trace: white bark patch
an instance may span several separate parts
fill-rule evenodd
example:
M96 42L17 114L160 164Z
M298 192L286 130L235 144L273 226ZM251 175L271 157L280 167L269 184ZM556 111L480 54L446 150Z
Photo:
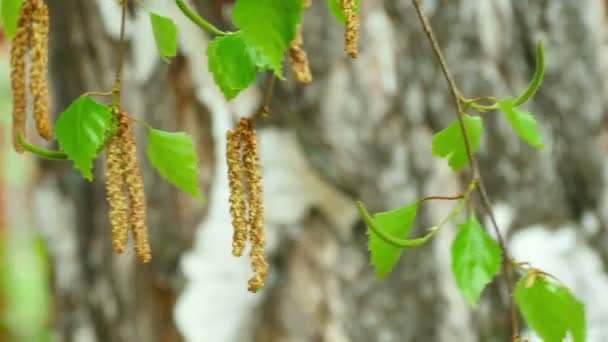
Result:
M80 267L80 256L78 252L78 244L76 240L77 234L73 232L77 229L74 222L65 218L75 218L75 209L72 202L66 198L62 197L60 192L56 191L58 185L51 183L48 178L39 182L33 196L37 225L45 239L54 265L54 285L58 293L64 294L69 293L80 293L84 291L73 291L75 286L81 286L83 277ZM94 341L94 326L88 313L82 305L73 309L79 313L70 316L78 317L77 321L71 323L74 327L72 337L60 335L56 336L58 340Z
M541 269L555 276L573 291L576 296L585 303L587 318L588 337L586 341L593 342L605 341L605 337L608 336L608 327L605 323L608 319L608 276L604 273L600 256L581 239L581 227L570 225L551 230L541 226L534 226L517 232L510 243L510 249L513 255L517 260L530 262L533 266ZM533 341L542 341L536 337Z

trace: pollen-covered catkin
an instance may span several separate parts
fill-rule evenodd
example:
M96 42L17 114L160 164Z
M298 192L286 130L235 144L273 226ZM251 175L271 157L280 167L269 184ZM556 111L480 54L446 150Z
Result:
M254 275L249 281L249 291L256 292L263 287L267 277L268 271L268 265L265 253L264 209L263 200L263 187L260 167L259 162L259 154L257 138L253 121L244 117L239 124L239 129L242 135L243 145L243 166L246 172L249 192L249 239L251 243L251 250L250 254Z
M33 10L32 2L28 0L23 3L16 30L12 43L10 60L11 68L11 84L13 99L13 113L12 111L13 126L12 130L14 149L21 154L25 151L18 141L17 137L20 133L25 139L26 110L27 106L26 81L26 61L28 48L30 43L31 25Z
M115 252L119 254L123 253L126 248L128 241L128 233L130 224L129 219L129 202L128 195L126 191L126 180L124 176L125 167L124 160L124 154L121 147L122 141L120 140L121 126L119 130L109 143L106 150L107 154L106 181L106 194L109 207L109 217L112 228L112 245Z
M312 77L308 61L307 55L303 48L303 42L301 28L300 26L297 31L296 36L290 45L289 52L290 59L292 70L296 80L302 83L308 83L312 81Z
M47 75L48 65L49 14L48 8L44 0L31 0L34 4L33 14L31 22L32 34L31 41L32 45L31 50L30 81L30 91L33 97L33 108L36 127L39 135L47 140L52 140L52 129L49 112L49 99Z
M358 55L359 27L359 17L357 12L355 9L355 5L354 0L341 0L341 7L344 12L346 17L345 40L345 51L348 56L355 59Z
M313 0L304 0L304 7L305 9L309 9L311 5L311 1Z
M226 155L228 170L228 174L230 194L229 200L230 206L230 211L234 233L233 232L232 253L236 256L241 256L245 247L247 240L247 216L245 198L245 189L242 181L241 156L241 133L237 130L235 131L228 131L227 136Z
M125 175L130 202L130 223L135 246L135 251L137 256L141 262L146 263L151 260L151 251L146 224L146 206L143 177L137 157L135 138L131 122L127 113L121 109L121 114L119 118L119 138L122 144L122 148L124 153Z

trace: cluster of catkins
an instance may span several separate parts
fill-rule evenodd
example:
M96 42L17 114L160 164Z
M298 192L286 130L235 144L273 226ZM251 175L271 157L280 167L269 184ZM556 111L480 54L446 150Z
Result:
M33 109L36 126L39 135L47 140L52 140L52 126L50 121L48 85L47 79L48 65L49 13L45 0L24 0L21 10L12 44L10 61L11 67L11 84L13 96L13 142L16 151L22 154L24 150L18 140L18 134L25 138L26 124L28 73L26 69L28 60L28 51L30 64L29 75L29 88L33 103Z
M232 253L236 256L242 256L247 240L251 245L250 254L254 275L249 281L249 291L256 292L264 286L268 272L268 265L265 254L264 210L263 203L263 187L259 163L259 155L257 139L253 120L246 118L241 118L234 131L229 130L227 134L227 148L226 148L230 194L229 200L230 204L230 210L234 231L232 247Z
M127 112L123 108L113 110L113 119L117 126L116 132L108 144L106 150L107 155L106 184L107 198L109 205L109 217L112 228L112 245L115 252L119 254L124 252L128 243L128 234L130 230L134 241L136 255L142 263L148 263L151 259L151 249L149 244L146 223L146 209L143 177L137 157L135 138L131 121Z
M348 56L352 58L356 58L358 54L359 26L360 25L358 13L355 9L355 4L354 0L340 0L340 4L342 9L345 14L346 18L345 41L345 51Z

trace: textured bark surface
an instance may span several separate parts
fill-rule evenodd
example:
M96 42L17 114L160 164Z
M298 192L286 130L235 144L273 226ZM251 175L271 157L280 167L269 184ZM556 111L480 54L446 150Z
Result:
M273 99L272 116L260 124L261 153L264 166L271 274L266 290L255 296L247 293L248 261L231 258L226 173L223 157L225 134L237 117L254 112L261 94L254 86L227 106L206 70L205 47L209 38L182 18L168 1L152 1L149 6L176 18L180 31L181 56L168 66L158 60L144 14L130 18L131 34L126 73L125 107L133 114L165 130L184 129L195 136L201 167L201 183L209 201L204 207L174 190L144 163L153 253L151 266L135 265L133 255L118 257L111 254L101 163L96 166L96 181L88 184L67 164L44 164L36 199L42 229L47 233L54 261L57 336L63 341L174 341L183 338L197 341L507 341L508 331L504 286L493 284L476 310L469 309L455 287L450 270L450 245L455 229L447 228L423 249L406 251L392 274L378 283L368 263L365 228L358 218L352 201L362 199L372 211L399 207L425 195L451 195L460 192L467 175L455 176L444 162L431 156L432 135L456 118L445 83L434 60L409 0L362 1L362 35L360 57L354 61L343 56L341 26L328 14L324 1L315 1L304 19L304 45L309 53L314 80L310 86L281 81ZM606 332L608 278L606 273L608 242L604 221L608 220L605 151L608 147L604 127L606 11L601 0L568 1L437 0L424 4L456 78L466 96L518 94L526 85L534 69L536 41L542 39L548 52L545 85L527 107L537 115L549 149L540 153L521 142L498 112L486 115L480 163L501 227L510 240L514 255L558 276L588 304L590 341L601 341ZM113 1L49 0L53 19L52 68L55 113L84 91L110 89L113 79L119 13ZM450 212L450 204L432 203L421 208L415 235ZM219 24L227 21L219 2L197 2Z

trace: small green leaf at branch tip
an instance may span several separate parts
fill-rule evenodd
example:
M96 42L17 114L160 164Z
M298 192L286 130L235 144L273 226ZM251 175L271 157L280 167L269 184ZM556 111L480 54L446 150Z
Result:
M515 101L514 105L515 107L519 106L523 104L530 98L534 95L542 83L545 69L544 52L543 46L541 41L539 41L537 47L537 58L535 72L532 80L525 92Z
M522 139L532 146L538 149L545 149L545 145L542 143L543 139L539 129L537 121L531 113L520 109L515 106L514 98L507 97L502 99L498 102L500 108L505 114L511 126Z
M24 0L2 0L1 7L1 12L2 22L6 35L9 40L13 38L17 28L17 23L20 13L23 1Z
M246 45L258 56L254 61L257 66L263 68L270 67L278 78L283 79L282 63L286 52L296 35L297 29L301 21L304 2L300 0L285 0L281 1L271 0L237 0L233 12L233 21L240 28Z
M339 22L344 25L345 25L346 21L346 15L342 9L340 3L341 0L327 0L327 4L329 9L332 14L337 20ZM354 11L356 14L359 10L360 6L360 0L354 0L355 4Z
M449 165L454 171L458 171L464 167L469 162L465 143L460 125L458 119L445 129L435 134L433 138L432 149L433 154L439 157L447 159ZM463 120L464 125L468 134L471 149L471 153L475 153L479 146L481 141L481 137L483 133L483 123L481 118L467 115L464 115Z
M240 32L214 39L209 45L207 50L208 60L208 65L215 81L227 100L235 98L241 91L245 89L253 83L256 77L256 67L251 57L246 44Z
M500 273L502 252L498 243L488 235L488 234L482 227L475 216L472 214L466 223L458 225L458 233L453 242L452 247L452 270L458 286L469 305L476 306L483 290L487 284L491 282L495 275Z
M81 171L83 177L91 181L93 179L92 170L94 159L98 156L99 148L104 144L106 129L110 127L111 109L109 106L99 103L87 96L81 96L72 103L59 117L55 126L55 135L60 147L74 163L75 167Z
M196 154L191 136L183 132L168 132L152 129L149 133L149 138L147 151L147 155L153 167L167 180L181 190L189 194L198 199L202 199L198 181L198 159Z
M165 62L170 63L170 58L175 57L177 53L177 28L172 19L158 15L154 13L150 13L150 19L156 44L162 58Z
M356 202L365 223L367 224L369 240L368 246L371 256L371 264L374 268L378 279L384 278L393 268L397 262L404 248L422 246L428 239L427 237L413 240L405 240L412 227L419 204L418 200L417 202L402 208L386 212L381 212L376 214L372 217L367 211L361 202Z
M552 281L543 275L531 271L516 284L515 293L515 299L525 321L546 342L560 342L564 340L568 333L574 342L584 342L586 338L586 321L584 304L575 297L568 288Z

